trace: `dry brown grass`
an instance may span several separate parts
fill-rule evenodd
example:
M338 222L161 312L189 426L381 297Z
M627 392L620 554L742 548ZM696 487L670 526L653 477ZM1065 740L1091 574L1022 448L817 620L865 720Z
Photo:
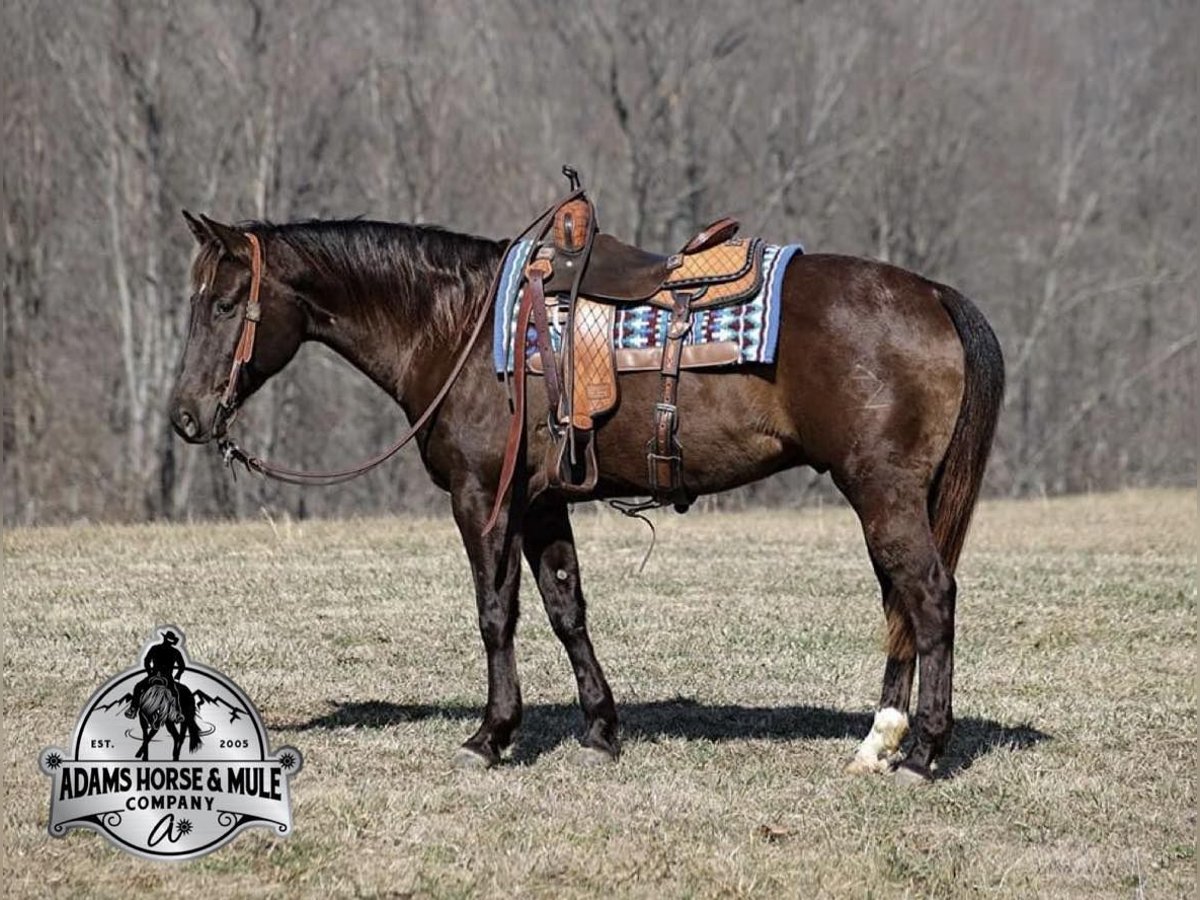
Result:
M34 530L5 534L5 884L13 896L524 896L1011 896L1098 897L1193 896L1195 880L1195 704L1196 498L1192 492L1141 493L983 506L960 573L956 714L960 722L945 779L924 790L899 790L883 779L849 778L839 768L868 722L881 672L881 622L872 578L853 518L844 510L663 518L658 549L643 577L628 577L644 546L637 525L582 510L576 520L595 639L623 709L626 754L616 767L580 771L570 761L578 722L569 669L528 580L519 648L528 719L511 763L491 772L457 772L447 765L454 747L473 729L483 690L483 666L464 556L451 524L442 520ZM178 866L139 862L87 832L52 841L45 832L49 783L36 769L39 748L67 739L81 705L102 680L127 665L154 626L171 620L186 628L195 659L226 671L259 703L276 744L293 743L306 755L305 769L294 783L296 834L282 842L253 831L209 858Z

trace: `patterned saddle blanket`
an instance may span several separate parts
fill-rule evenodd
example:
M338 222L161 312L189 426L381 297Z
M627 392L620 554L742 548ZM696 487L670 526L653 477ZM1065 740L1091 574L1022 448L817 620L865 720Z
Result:
M681 367L693 368L772 363L775 359L779 325L781 284L787 264L794 254L804 252L801 244L765 245L763 253L763 277L757 293L733 305L696 309L691 315L692 328L684 339ZM648 301L640 304L620 304L614 308L611 339L617 371L659 370L671 320L670 311ZM493 351L495 371L499 374L514 372L515 336L521 275L536 244L530 239L513 244L505 257L495 308ZM531 327L522 341L529 373L543 375L537 350L535 330ZM566 310L560 304L549 318L551 343L557 353L562 349Z

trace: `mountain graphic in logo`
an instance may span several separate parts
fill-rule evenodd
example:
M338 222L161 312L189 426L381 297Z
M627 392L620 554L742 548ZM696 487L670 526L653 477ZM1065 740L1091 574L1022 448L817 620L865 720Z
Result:
M70 750L49 747L39 756L40 769L52 779L49 833L62 838L73 827L98 831L124 850L149 859L191 859L218 849L248 827L262 826L283 837L292 831L289 781L302 767L302 757L294 748L284 747L271 754L263 722L251 701L231 679L188 658L182 630L174 626L159 627L141 652L141 666L119 673L90 697L78 720Z

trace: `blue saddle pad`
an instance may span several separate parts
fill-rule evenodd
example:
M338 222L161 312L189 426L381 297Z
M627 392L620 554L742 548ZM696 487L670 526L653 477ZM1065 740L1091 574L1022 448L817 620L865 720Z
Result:
M744 302L716 309L696 311L692 316L692 328L684 342L691 345L714 342L736 342L740 348L739 364L772 363L775 359L780 311L780 293L784 273L792 255L804 252L801 244L766 245L764 255L764 276L762 286L756 295ZM510 247L505 258L496 300L493 345L495 371L500 374L513 372L513 334L515 330L521 274L534 245L533 240L523 240ZM618 349L654 348L665 345L671 313L647 304L618 306L613 331L613 346ZM561 347L561 326L551 317L551 341L556 350ZM536 336L531 326L524 342L527 357L536 354Z

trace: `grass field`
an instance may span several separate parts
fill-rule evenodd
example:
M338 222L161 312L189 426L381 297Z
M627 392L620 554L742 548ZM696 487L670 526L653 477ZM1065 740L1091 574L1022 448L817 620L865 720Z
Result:
M904 790L882 777L848 777L840 768L868 726L880 681L882 617L854 518L843 509L660 518L659 546L642 577L629 574L645 546L641 525L583 509L575 516L594 639L622 710L625 754L616 766L579 770L571 760L578 715L570 671L526 572L525 612L517 641L527 718L510 763L488 772L456 771L448 765L454 749L474 728L484 692L483 664L464 554L449 519L207 526L24 530L5 533L5 785L3 882L8 896L520 896L911 896L1192 897L1195 892L1197 500L1192 492L1146 492L982 506L960 573L955 711L959 723L943 777L930 787ZM305 770L293 781L295 834L282 842L253 830L210 857L179 865L140 862L84 831L53 841L45 833L50 785L35 763L42 746L66 743L82 703L108 677L131 664L155 625L181 624L195 659L228 673L257 701L276 744L292 743L305 754Z

